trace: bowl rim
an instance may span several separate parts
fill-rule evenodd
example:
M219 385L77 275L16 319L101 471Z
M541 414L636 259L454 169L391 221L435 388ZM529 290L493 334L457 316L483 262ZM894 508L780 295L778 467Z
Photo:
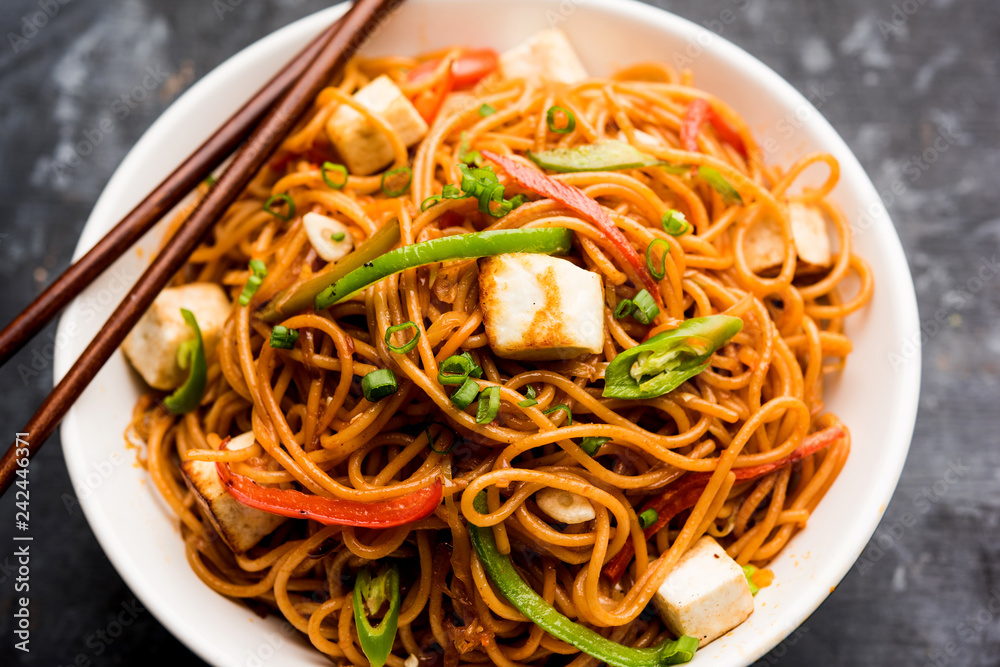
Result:
M876 210L874 217L885 220L879 242L890 261L889 274L894 277L892 309L910 331L919 331L916 295L901 243L879 195L860 162L826 118L800 92L767 65L726 38L669 11L634 0L588 0L582 9L619 15L629 20L644 22L661 31L682 35L701 44L732 66L754 77L787 108L807 107L814 113L809 122L841 163L842 180L851 173L860 198ZM880 512L861 515L834 560L840 566L818 573L811 594L803 594L781 614L788 621L752 650L737 656L748 664L764 655L802 624L836 587L858 559L878 525L896 487L910 446L918 407L921 372L920 341L914 339L915 355L902 369L898 386L903 388L887 418L892 424L894 458L878 477L878 487L868 492L881 500ZM284 44L317 32L347 11L348 3L342 3L300 18L256 40L215 67L178 98L157 118L129 151L102 192L86 222L72 259L77 261L109 227L100 221L109 218L107 211L124 200L135 204L144 193L122 192L123 174L147 158L147 148L157 143L168 127L194 112L202 97L214 86L239 74L245 60L259 53L281 49ZM201 638L200 629L162 600L153 581L123 551L121 537L95 495L85 493L86 459L75 407L66 416L61 429L64 457L80 505L107 558L138 599L179 641L210 664L222 665L225 659ZM57 346L53 366L55 382L59 381L76 359L69 349ZM559 0L518 0L521 4L557 5ZM59 324L60 335L69 326L71 318L64 315ZM419 4L433 5L457 0L421 0Z

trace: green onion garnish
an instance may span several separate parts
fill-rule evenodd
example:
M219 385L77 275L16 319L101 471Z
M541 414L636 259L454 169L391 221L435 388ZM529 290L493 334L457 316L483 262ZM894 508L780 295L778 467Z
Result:
M698 170L699 176L705 180L714 189L721 195L725 204L744 204L740 194L724 177L719 171L713 168L705 166L700 166Z
M425 430L430 450L435 453L443 455L450 453L453 449L455 444L455 439L453 438L448 448L444 450L440 450L434 447L435 440L432 436L430 428L434 424L428 424ZM449 430L448 428L442 425L442 430L438 437L440 437L444 432Z
M642 324L650 324L656 317L660 313L659 308L651 295L647 290L644 289L635 295L633 302L635 309L632 314L635 319Z
M366 399L371 402L375 402L396 392L398 387L396 377L394 373L391 369L380 369L371 372L364 376L361 383L363 393Z
M421 212L424 212L442 200L443 196L441 195L433 195L428 197L422 201L420 206Z
M521 401L516 404L520 407L529 407L537 405L536 394L534 387L531 385L527 385L527 391L525 392L526 400Z
M479 392L479 384L470 378L466 378L460 388L451 395L450 400L461 409L467 408L476 398Z
M547 415L559 410L565 411L568 416L568 421L567 425L570 426L573 424L573 417L571 409L567 406L563 404L559 404L543 411L543 415Z
M502 217L511 211L511 204L504 200L504 194L505 186L499 183L494 183L484 189L479 198L479 208L480 212L488 214L494 217Z
M690 231L691 227L683 213L674 209L670 209L662 216L661 223L664 231L672 236L680 236Z
M252 260L248 263L251 274L238 300L239 304L243 306L248 305L250 300L262 283L263 279L267 274L266 265L260 260Z
M272 215L286 222L292 219L295 215L296 207L292 198L289 194L282 193L270 197L263 206L263 210ZM287 212L283 214L273 208L273 204L277 201L281 201L285 203L287 207Z
M670 243L663 239L654 239L647 248L646 255L646 265L649 272L655 280L662 280L665 276L665 268L666 258L670 248ZM657 269L653 260L654 247L658 245L664 246L662 250L661 259L659 269Z
M272 348L289 350L293 348L299 337L299 331L279 325L272 330L269 341Z
M413 172L409 166L402 166L383 173L381 181L381 189L384 194L389 197L396 197L405 193L409 188L412 181Z
M571 112L564 108L559 106L551 106L546 113L546 120L548 128L551 132L558 134L566 134L572 132L576 126L576 118ZM560 113L565 115L566 121L564 126L556 126L557 116Z
M346 232L337 232L331 235L331 239L336 242L341 242L345 240L346 236Z
M421 333L419 328L413 321L409 321L396 325L387 328L384 338L387 347L393 352L400 354L404 354L409 352L415 348L419 340ZM415 332L410 340L401 346L394 346L391 341L393 334L411 328Z
M493 421L496 417L499 411L500 399L500 394L499 387L491 386L484 389L480 392L477 407L477 411L476 422L480 424L487 424Z
M486 117L491 115L497 112L497 109L493 106L487 103L483 103L479 108L478 112L481 117Z
M579 445L588 455L593 456L602 445L612 440L610 437L596 436L592 437L584 437Z
M511 209L515 209L524 204L528 202L528 197L524 194L519 194L508 200L511 206Z
M657 522L658 518L658 512L654 509L650 508L640 513L638 517L642 528L645 529Z
M625 299L619 302L614 312L614 317L619 320L623 319L631 314L635 308L635 305L631 299Z
M345 166L340 164L335 164L327 161L322 164L321 171L321 176L323 180L330 188L337 189L341 189L347 184L349 175ZM334 172L339 175L338 179L334 180L329 177L327 172Z
M439 384L448 385L462 385L467 379L478 371L478 377L482 376L482 370L475 362L469 353L466 352L461 355L453 355L444 360L439 366L438 377Z
M468 196L457 186L453 184L446 184L443 188L441 198L446 199L462 199Z

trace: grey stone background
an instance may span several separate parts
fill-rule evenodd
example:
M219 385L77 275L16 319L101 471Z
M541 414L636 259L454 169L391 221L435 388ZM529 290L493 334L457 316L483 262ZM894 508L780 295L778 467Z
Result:
M819 87L830 93L821 110L850 144L874 180L895 220L915 277L925 335L923 394L912 450L899 487L876 536L844 582L799 631L762 662L772 665L1000 665L1000 445L997 441L1000 356L1000 293L996 255L1000 232L1000 109L1000 4L986 0L848 0L791 3L774 0L657 0L656 4L715 29L767 63L804 93ZM329 3L318 0L274 0L270 2L190 0L2 0L0 8L0 318L5 323L66 265L91 206L128 149L176 96L227 57L266 34ZM0 500L0 665L49 666L78 665L201 664L142 609L104 557L81 512L69 501L72 491L56 437L32 463L31 653L13 650L13 497ZM0 372L0 440L5 447L50 389L51 330ZM34 32L25 25L45 6L59 11ZM75 146L88 137L96 146L73 167Z

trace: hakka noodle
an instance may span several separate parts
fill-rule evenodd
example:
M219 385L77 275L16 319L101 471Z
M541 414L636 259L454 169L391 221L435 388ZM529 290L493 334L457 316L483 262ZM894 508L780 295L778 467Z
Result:
M853 251L847 219L829 197L838 180L839 164L828 154L807 154L786 167L768 165L744 120L723 100L695 87L692 74L655 62L636 63L605 78L530 75L488 49L453 48L417 57L354 58L217 224L164 294L183 295L187 341L168 351L183 371L175 383L156 384L142 364L159 354L156 335L125 351L152 387L136 406L128 437L144 444L149 475L180 523L189 565L205 585L262 613L280 614L336 665L452 665L665 664L689 659L696 648L741 622L749 612L711 631L671 615L664 580L715 542L735 564L740 586L754 590L769 583L768 564L804 525L845 464L851 444L847 427L824 408L823 377L841 370L852 347L843 325L872 295L871 270ZM169 221L167 237L182 224L190 207ZM224 291L211 308L198 292Z

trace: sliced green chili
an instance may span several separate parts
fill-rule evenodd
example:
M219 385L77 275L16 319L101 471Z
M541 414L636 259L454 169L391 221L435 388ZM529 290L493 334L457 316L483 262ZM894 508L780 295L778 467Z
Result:
M635 648L624 646L602 636L590 628L574 622L559 612L542 598L534 589L521 578L509 556L500 553L496 544L492 528L469 525L470 538L481 564L489 577L510 603L535 624L551 635L574 646L589 655L614 667L659 667L687 662L694 656L698 646L698 639L686 635L674 641L666 640L657 646L649 648ZM481 513L489 512L485 491L479 493L474 500L474 508Z
M282 193L271 196L265 203L263 207L264 211L286 222L295 217L296 208L294 201L290 195ZM276 201L283 201L287 207L287 211L284 215L272 207Z
M409 352L415 348L418 343L421 333L419 328L413 321L409 321L396 325L387 328L384 338L387 347L393 352L399 354L404 354ZM393 333L404 331L411 328L415 331L411 339L401 346L396 346L391 343Z
M354 619L362 650L373 667L383 667L391 653L398 627L398 621L401 602L398 571L394 565L372 579L368 569L361 569L358 574L353 594L353 605ZM387 600L390 606L378 626L372 627L367 614L375 614Z
M688 319L676 329L663 332L636 346L622 352L609 363L605 373L605 387L603 393L605 397L629 399L649 399L668 393L707 368L712 354L742 329L742 322L739 318L723 315L713 315L708 317Z
M343 300L352 294L394 274L410 268L443 261L483 257L516 252L543 254L563 254L569 250L573 233L569 229L552 227L487 231L448 236L401 247L372 258L363 265L345 275L318 294L314 303L316 310L325 309Z
M204 393L207 380L207 364L203 340L200 328L193 313L186 309L181 309L182 316L186 324L194 332L194 337L181 343L177 352L177 362L182 370L188 370L188 375L182 386L169 396L164 399L164 405L174 414L183 414L193 411L199 406Z
M391 369L379 369L366 374L362 379L361 385L363 393L366 399L371 402L376 402L396 392L398 388L396 376Z
M346 167L341 164L335 164L328 161L323 163L321 170L321 176L326 185L331 188L339 190L345 187L349 178L349 174ZM335 172L340 176L340 180L334 181L328 176L328 172Z
M477 411L476 422L480 424L487 424L493 421L496 417L499 411L500 399L500 391L498 386L490 386L485 388L480 392L477 405Z

